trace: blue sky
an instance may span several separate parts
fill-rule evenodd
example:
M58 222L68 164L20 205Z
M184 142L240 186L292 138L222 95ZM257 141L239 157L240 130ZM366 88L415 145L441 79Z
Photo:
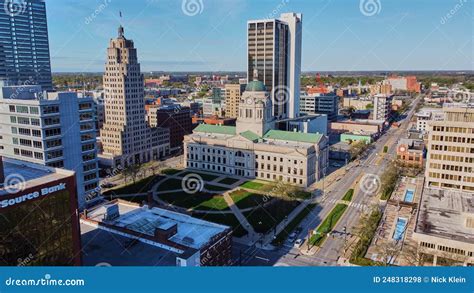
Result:
M122 11L126 37L135 41L143 71L217 71L246 70L246 22L250 19L270 18L284 12L303 12L303 54L302 69L306 71L373 70L474 70L474 0L46 0L48 13L49 35L53 72L71 71L88 72L103 71L109 38L116 36L119 23L119 11ZM183 1L195 1L199 5L198 13L193 16L185 15L182 7ZM360 1L374 3L377 8L374 15L366 16L372 11L361 9Z

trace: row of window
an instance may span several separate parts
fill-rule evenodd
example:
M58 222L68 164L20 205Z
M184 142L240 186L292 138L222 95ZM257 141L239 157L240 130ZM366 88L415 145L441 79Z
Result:
M34 158L39 160L43 160L43 153L39 152L35 152L28 150L14 148L14 153L15 155L30 158Z
M9 105L9 110L11 113L15 113L30 114L35 114L35 115L39 114L39 109L38 107L34 107L22 106Z
M434 126L433 129L433 131L438 132L447 132L456 133L473 134L474 132L474 128L455 127L436 126Z
M441 135L433 135L431 139L433 141L441 141L459 143L463 143L474 144L474 138L462 137L445 136Z
M434 160L441 160L453 162L466 163L474 163L474 158L468 157L464 157L449 155L434 154L430 154L430 158Z
M449 171L462 172L469 172L469 173L473 172L473 167L471 166L469 167L465 166L465 167L457 165L451 165L436 163L430 163L430 168L433 169L445 170Z
M232 169L224 166L209 164L204 163L204 164L192 162L187 162L187 167L194 168L209 170L209 171L226 172L229 174L240 176L245 176L249 177L251 173L247 170L235 169L235 174ZM255 177L263 179L274 180L278 180L283 181L285 178L283 175L279 175L261 172L255 172ZM302 185L304 184L304 180L302 179L286 177L286 181L290 183Z
M31 125L36 126L40 126L40 119L36 118L31 118L24 117L10 116L10 121L12 124Z
M457 146L453 146L439 145L433 144L431 148L432 150L441 151L455 152L464 153L473 153L474 155L474 148L463 147Z

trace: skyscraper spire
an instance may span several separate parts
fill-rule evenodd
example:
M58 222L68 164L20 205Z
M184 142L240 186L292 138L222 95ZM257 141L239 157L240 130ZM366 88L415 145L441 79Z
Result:
M119 11L120 23L118 31L118 36L119 38L123 38L124 36L124 29L122 25L122 13L123 12Z
M122 25L120 25L118 29L118 36L119 38L123 38L124 36L124 29Z

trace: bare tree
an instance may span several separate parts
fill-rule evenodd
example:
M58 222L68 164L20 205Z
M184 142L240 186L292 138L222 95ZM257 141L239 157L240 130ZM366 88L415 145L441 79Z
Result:
M393 264L393 263L396 259L401 253L402 245L400 244L396 241L383 241L375 247L377 251L381 257L381 262L382 262L384 266L389 266Z
M139 166L137 165L131 165L124 169L124 176L129 176L132 178L134 185L136 182L136 178L137 180L138 173L140 170Z

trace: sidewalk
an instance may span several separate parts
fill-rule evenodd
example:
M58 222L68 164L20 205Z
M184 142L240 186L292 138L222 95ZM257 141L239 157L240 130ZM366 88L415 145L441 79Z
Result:
M229 194L229 192L227 192L223 194L223 195L226 202L244 229L247 230L248 234L246 237L248 240L247 245L252 245L256 243L260 237L255 231L251 225L247 220L240 210L235 204L233 200Z

